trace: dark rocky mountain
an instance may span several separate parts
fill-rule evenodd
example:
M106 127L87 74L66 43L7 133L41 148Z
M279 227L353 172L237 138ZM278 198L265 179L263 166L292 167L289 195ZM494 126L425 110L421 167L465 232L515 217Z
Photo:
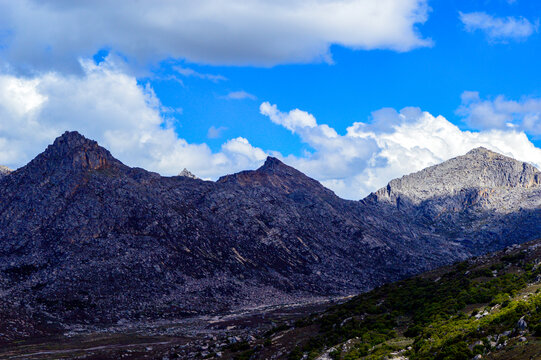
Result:
M353 294L473 255L539 237L541 224L539 170L482 149L392 182L385 188L360 201L343 200L314 180L270 156L260 169L224 176L215 183L185 176L167 177L124 165L96 143L75 132L67 132L27 165L0 179L0 338L24 336L50 331L52 324L111 324L122 320L170 318L195 313L220 311L264 304L283 303L296 299Z

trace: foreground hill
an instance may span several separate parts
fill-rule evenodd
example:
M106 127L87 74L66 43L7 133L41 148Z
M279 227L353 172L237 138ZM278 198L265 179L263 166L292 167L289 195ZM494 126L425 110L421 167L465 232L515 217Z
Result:
M380 191L359 202L343 200L314 180L274 158L269 158L260 169L226 176L213 183L185 176L165 177L137 168L127 167L96 143L75 132L67 132L27 165L0 178L0 315L4 327L0 339L35 336L65 329L76 324L108 325L128 321L183 317L195 313L212 313L266 304L282 304L293 300L354 294L462 259L540 237L541 225L539 171L526 164L481 149L406 178L400 187L391 182L386 193ZM461 176L453 178L453 188L431 192L432 185L453 176L458 170L449 163L473 173L467 181ZM426 184L409 192L410 184ZM487 182L496 175L503 181ZM511 205L502 210L502 203Z
M346 303L332 307L324 312L313 314L294 323L282 323L256 341L235 347L227 355L236 359L248 355L255 359L281 358L294 359L393 359L397 360L434 359L465 360L474 359L541 359L541 239L522 245L515 245L501 252L474 258L402 281L386 285L356 297Z

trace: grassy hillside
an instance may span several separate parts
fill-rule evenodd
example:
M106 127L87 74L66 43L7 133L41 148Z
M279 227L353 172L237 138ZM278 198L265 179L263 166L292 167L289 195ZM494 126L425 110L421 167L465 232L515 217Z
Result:
M297 322L292 326L283 325L267 333L262 340L263 348L253 349L232 356L239 358L246 357L269 358L278 352L289 353L285 357L293 360L322 358L351 360L356 359L505 359L541 359L541 252L541 240L506 249L502 252L466 261L406 280L387 285L356 297L346 303L333 307L321 314L314 314Z

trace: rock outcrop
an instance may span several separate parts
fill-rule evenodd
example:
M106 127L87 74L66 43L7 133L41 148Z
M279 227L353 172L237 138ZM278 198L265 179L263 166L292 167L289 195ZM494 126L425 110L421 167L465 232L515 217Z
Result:
M9 174L13 171L12 170L5 166L1 165L0 166L0 178Z
M177 175L180 176L186 177L194 179L198 179L199 178L185 168Z

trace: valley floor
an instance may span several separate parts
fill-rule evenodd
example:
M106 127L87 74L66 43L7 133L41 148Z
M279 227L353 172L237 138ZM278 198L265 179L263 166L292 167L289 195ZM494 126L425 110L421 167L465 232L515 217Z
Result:
M256 308L222 315L193 317L171 322L138 323L121 325L110 328L74 328L60 336L16 341L0 346L0 359L160 359L235 358L240 350L255 345L279 324L283 326L290 326L296 321L312 313L323 311L331 306L345 301L349 298L337 298L328 300ZM290 350L288 346L276 352L276 356L286 356Z

